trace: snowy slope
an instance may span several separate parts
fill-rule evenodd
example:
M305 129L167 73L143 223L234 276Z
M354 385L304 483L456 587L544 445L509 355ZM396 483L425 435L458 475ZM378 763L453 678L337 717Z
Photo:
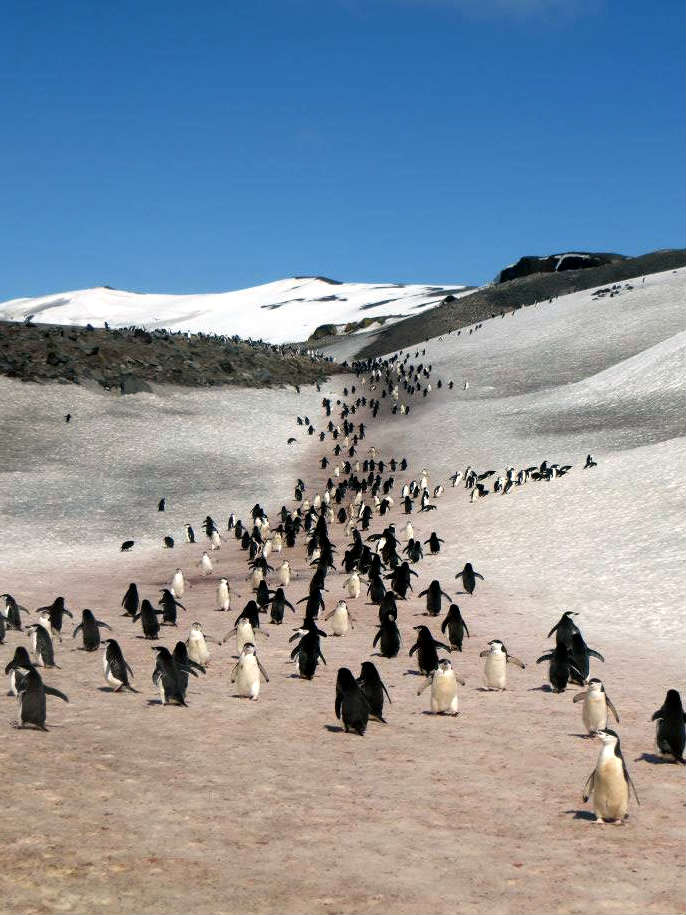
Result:
M141 294L102 287L61 293L42 297L16 299L0 304L0 319L21 320L33 314L35 322L102 326L106 320L111 327L136 325L151 329L161 327L186 331L235 335L278 343L304 341L321 324L335 324L342 327L349 322L385 317L405 317L436 305L449 293L457 295L468 290L465 286L437 286L388 284L340 283L316 276L286 279L233 292L183 295Z

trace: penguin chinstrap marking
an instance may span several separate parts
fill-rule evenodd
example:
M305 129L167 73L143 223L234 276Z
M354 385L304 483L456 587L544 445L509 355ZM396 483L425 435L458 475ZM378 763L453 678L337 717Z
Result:
M427 687L431 686L431 713L436 714L447 714L455 716L458 714L458 705L457 682L465 686L465 681L455 675L450 659L441 659L436 669L428 676L423 685L419 687L417 694L420 695Z
M595 768L587 780L584 788L583 799L586 803L592 796L592 803L597 823L614 822L621 824L628 815L629 789L633 790L636 801L640 804L635 787L628 772L621 750L619 736L610 729L599 730L597 735L603 743Z
M352 673L348 668L343 667L338 670L336 685L335 712L337 719L342 720L345 732L354 731L362 737L365 733L369 719L370 707L368 700Z
M331 620L332 632L334 636L344 636L349 630L354 628L352 615L351 617L345 600L339 600L335 608L329 614L325 616L324 620Z
M480 657L485 658L484 675L487 690L504 690L506 686L506 667L509 662L525 670L525 664L516 657L509 655L503 643L499 640L490 640L488 649L480 652Z
M254 644L246 642L243 647L239 658L231 673L231 683L235 684L236 695L240 697L246 697L252 700L258 700L260 691L260 674L264 677L265 681L269 683L269 678L257 655Z
M592 678L587 682L588 689L573 696L573 703L583 702L582 717L584 725L590 736L595 736L607 727L608 709L612 711L616 721L620 722L618 714L613 704L607 695L602 682L596 678Z
M386 723L383 715L384 693L390 704L393 704L385 685L381 679L377 669L373 662L367 661L362 663L360 675L356 680L366 698L370 709L370 714L382 722Z
M661 755L670 756L677 762L686 764L684 757L684 749L686 745L686 730L685 723L686 719L680 695L677 690L671 689L667 692L663 705L652 716L652 720L657 722L656 729L656 744L658 751Z
M128 678L129 673L134 678L134 672L124 658L120 645L115 639L104 639L105 650L103 656L103 665L105 680L112 688L113 693L125 688L132 692L138 692L131 685Z
M96 619L92 611L85 608L82 612L82 620L75 628L73 634L74 639L81 630L82 636L83 649L87 651L93 651L98 649L101 643L100 632L101 627L111 631L111 627L106 623Z
M68 703L68 697L60 691L44 684L40 675L35 667L32 665L26 669L26 673L23 677L17 693L18 711L18 728L32 727L46 731L46 695L53 695Z

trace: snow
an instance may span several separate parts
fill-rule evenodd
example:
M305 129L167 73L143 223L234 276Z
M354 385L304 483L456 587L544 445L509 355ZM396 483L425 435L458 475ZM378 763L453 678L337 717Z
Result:
M316 276L285 279L254 287L230 292L188 295L142 294L102 287L60 293L41 297L16 299L0 304L0 319L19 320L33 314L35 322L101 326L106 322L112 327L136 325L147 329L164 328L193 332L213 333L265 340L274 343L298 342L307 339L318 326L325 324L344 326L348 323L391 315L408 316L437 305L449 293L456 295L469 291L462 285L443 286L351 283L335 283Z

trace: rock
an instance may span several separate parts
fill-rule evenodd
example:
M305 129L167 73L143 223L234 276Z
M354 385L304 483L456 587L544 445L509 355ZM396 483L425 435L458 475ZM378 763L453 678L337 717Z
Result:
M122 375L120 382L120 386L121 394L124 395L140 393L152 393L152 388L146 381L132 374Z

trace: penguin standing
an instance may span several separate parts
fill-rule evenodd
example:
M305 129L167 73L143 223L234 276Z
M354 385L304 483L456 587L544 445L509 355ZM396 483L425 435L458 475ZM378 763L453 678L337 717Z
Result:
M40 675L34 666L30 665L23 676L17 693L18 707L18 727L23 728L31 726L41 730L48 730L45 726L46 718L46 695L53 695L68 703L68 697L60 691L44 684Z
M462 578L462 582L465 592L470 595L474 592L476 585L476 579L484 580L484 577L473 569L471 563L467 562L464 567L463 570L455 575L456 580Z
M432 555L436 555L440 553L440 545L445 541L438 537L435 530L425 542L424 540L424 544L428 544Z
M291 576L291 572L290 565L288 560L284 560L280 567L278 571L279 575L279 581L282 587L286 587L290 584Z
M49 668L56 667L54 653L54 648L51 636L47 629L43 626L39 624L32 624L25 629L30 635L32 640L32 644L36 666Z
M383 715L384 693L390 704L391 700L386 687L382 681L375 665L370 661L362 662L360 675L356 680L367 700L370 710L370 714L385 724Z
M286 606L293 612L296 612L293 606L287 599L283 587L278 587L269 601L270 607L270 620L273 624L280 625L283 621Z
M186 688L181 678L181 671L175 659L166 646L156 646L152 650L157 652L156 664L152 677L153 684L158 687L162 704L176 704L186 706L185 695ZM187 677L188 668L186 672L186 681Z
M367 727L370 710L369 703L361 688L348 668L343 667L338 670L336 685L335 712L337 719L342 720L345 732L354 731L363 737Z
M128 675L134 676L134 672L125 659L118 642L115 639L104 639L105 650L103 656L103 665L105 680L112 688L113 692L119 692L123 687L133 692L138 692L129 683Z
M442 604L441 597L443 596L450 602L452 602L452 598L442 590L438 580L432 580L428 588L419 593L418 597L426 596L426 611L429 616L436 616L440 614Z
M32 665L31 659L27 650L24 646L17 646L13 657L8 663L5 668L5 673L9 678L9 688L8 695L17 696L25 675L22 670L28 670Z
M462 616L458 605L452 603L445 618L442 623L440 631L444 634L448 630L449 641L452 648L456 648L460 652L462 652L462 648L464 633L469 639L470 635L467 626Z
M401 636L396 622L397 616L394 612L386 612L382 618L378 629L373 641L373 648L379 644L379 650L381 655L388 658L392 658L398 655L401 645Z
M260 691L260 674L264 677L265 681L269 683L269 678L257 655L254 643L246 642L243 647L238 661L231 672L231 683L236 683L236 695L253 700L258 700Z
M50 626L58 635L61 635L64 614L73 619L73 614L65 607L65 598L61 596L54 599L52 604L47 606L38 608L37 613L41 614L46 612L49 614Z
M138 613L139 605L139 594L136 584L132 582L129 586L123 597L121 604L124 610L124 614L133 617Z
M185 537L187 542L193 544L196 542L195 534L193 528L188 522L185 526Z
M214 568L212 561L209 555L206 551L203 551L201 558L198 564L202 574L206 576L210 575L213 572Z
M179 679L184 695L187 689L190 674L197 677L196 670L204 674L206 670L204 666L192 660L189 656L185 641L178 641L175 646L172 655L174 661L177 667L179 675Z
M339 600L336 606L325 618L325 620L332 619L332 631L334 636L342 636L346 634L348 630L354 628L345 600Z
M21 612L28 614L28 610L17 602L12 595L6 593L0 596L4 599L4 609L1 611L6 621L8 628L22 632Z
M590 663L589 658L593 657L604 663L604 657L598 652L592 649L586 644L580 631L578 629L572 636L570 649L570 653L572 661L572 666L570 670L570 679L579 685L584 685L588 679L590 668Z
M228 611L230 608L230 598L231 600L230 589L228 579L223 577L218 580L216 590L216 602L218 611Z
M146 639L156 639L159 634L160 626L158 616L162 614L162 610L155 610L149 600L143 599L138 613L131 619L134 623L140 618L143 632Z
M550 631L547 637L550 638L555 632L557 644L563 643L569 648L571 648L572 640L574 634L580 631L572 619L572 616L579 615L575 612L571 611L565 611L559 621Z
M458 715L458 706L457 683L465 686L465 681L455 675L450 659L441 659L436 669L432 671L417 692L419 696L430 684L431 688L431 713L436 714L449 714L454 716Z
M82 634L83 649L87 651L92 651L97 650L101 643L100 632L100 628L105 628L111 631L111 627L106 623L96 619L92 611L86 608L82 612L82 620L75 628L73 634L74 639L81 630Z
M191 627L188 639L186 641L186 645L188 656L194 662L202 666L207 666L210 661L210 653L202 626L200 622L194 622Z
M671 689L667 692L663 706L652 715L652 720L657 722L656 731L656 745L660 754L672 756L675 761L686 764L684 757L684 749L686 745L686 730L685 726L686 716L683 709L681 698L677 690Z
M186 585L184 575L181 569L177 568L175 571L170 583L170 588L176 597L181 598L184 596Z
M176 626L177 624L177 607L185 611L186 609L175 597L171 589L161 589L161 597L158 604L162 609L162 624Z
M302 679L306 679L310 680L313 678L320 659L326 666L326 661L321 651L319 632L315 629L306 632L291 653L291 660L294 660L296 665L296 674Z
M588 778L584 788L583 799L585 803L592 795L592 803L597 822L601 824L607 821L622 823L628 815L629 787L633 790L636 801L640 804L635 787L630 777L621 751L620 740L616 732L607 728L599 731L597 736L601 739L603 745L594 770Z
M346 579L343 584L343 586L346 590L347 596L352 599L358 599L361 591L360 575L355 569Z
M450 647L435 640L427 626L421 625L414 627L418 634L416 642L408 652L411 657L417 651L417 661L420 672L428 677L437 667L439 662L437 648L443 648L450 653Z
M614 706L605 691L603 683L598 678L591 678L588 682L588 689L575 695L573 699L574 704L583 700L582 718L589 735L594 736L600 731L606 729L608 716L608 707L612 712L618 724L620 719Z
M480 652L480 657L486 658L484 672L486 686L488 690L504 690L506 686L506 663L512 663L524 670L526 665L516 657L509 655L503 643L499 640L490 640L488 649Z

